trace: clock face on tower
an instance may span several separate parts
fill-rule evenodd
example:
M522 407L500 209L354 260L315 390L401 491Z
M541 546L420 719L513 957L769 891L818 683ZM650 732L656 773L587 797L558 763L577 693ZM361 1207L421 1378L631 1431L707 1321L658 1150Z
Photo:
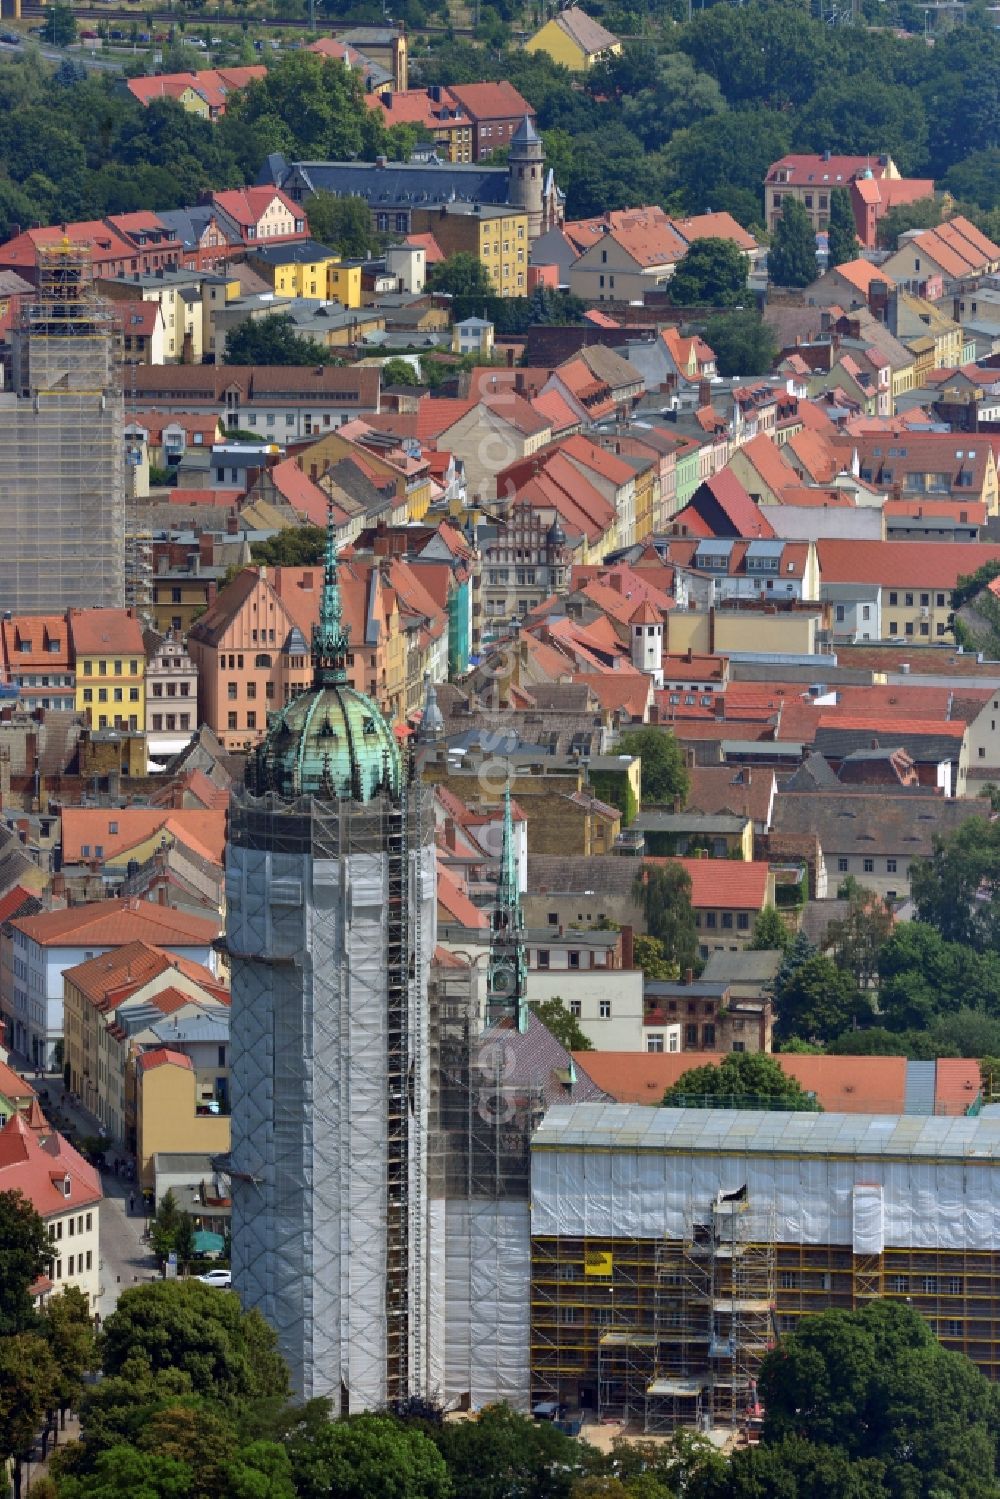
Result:
M517 976L515 964L502 960L494 964L491 977L491 995L498 998L511 997L517 993Z

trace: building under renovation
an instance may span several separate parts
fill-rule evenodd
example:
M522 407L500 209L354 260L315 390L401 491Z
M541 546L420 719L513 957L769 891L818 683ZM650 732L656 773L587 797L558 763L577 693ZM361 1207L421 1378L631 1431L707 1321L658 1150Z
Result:
M531 1399L583 1407L654 1434L678 1425L753 1425L759 1417L755 1375L766 1352L804 1313L855 1308L876 1297L901 1298L923 1314L943 1344L967 1355L991 1378L1000 1377L1000 1120L987 1117L917 1117L755 1112L584 1104L550 1109L534 1133L531 1169Z
M530 1161L532 1133L552 1103L604 1097L526 1007L526 969L509 794L507 798L486 980L485 1029L475 964L436 950L436 866L427 790L410 772L391 729L372 702L346 685L347 634L342 625L331 521L319 622L312 638L314 684L275 715L243 789L232 795L227 856L227 943L231 965L233 1282L245 1306L258 1308L274 1328L300 1397L328 1396L340 1413L370 1408L414 1394L476 1408L501 1398L523 1410L529 1399Z
M253 764L248 788L232 796L227 864L227 940L232 968L232 1121L233 1279L245 1306L258 1308L275 1329L298 1395L330 1397L336 1412L370 1408L428 1387L428 1348L442 1340L430 1330L427 1174L428 1057L426 995L435 931L434 853L420 785L409 785L395 737L373 702L347 686L347 636L342 624L331 528L328 534L323 599L313 641L314 684L277 714Z
M118 336L110 306L95 295L88 249L64 241L39 249L37 291L26 303L14 337L11 388L0 392L0 594L4 608L20 614L62 612L68 607L122 607L125 595L125 499L122 396Z

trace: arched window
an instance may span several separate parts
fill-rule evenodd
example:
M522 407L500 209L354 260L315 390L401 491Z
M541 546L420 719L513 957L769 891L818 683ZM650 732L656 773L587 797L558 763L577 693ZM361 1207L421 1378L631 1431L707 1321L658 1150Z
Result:
M255 667L262 668L270 668L272 664L272 658L270 654L266 653L260 653L255 656Z

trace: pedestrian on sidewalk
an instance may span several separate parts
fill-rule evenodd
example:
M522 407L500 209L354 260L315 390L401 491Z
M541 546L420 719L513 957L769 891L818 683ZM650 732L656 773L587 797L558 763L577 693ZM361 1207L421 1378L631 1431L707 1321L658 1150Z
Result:
M130 1216L133 1212L134 1204L134 1193L130 1193L128 1199L128 1212Z

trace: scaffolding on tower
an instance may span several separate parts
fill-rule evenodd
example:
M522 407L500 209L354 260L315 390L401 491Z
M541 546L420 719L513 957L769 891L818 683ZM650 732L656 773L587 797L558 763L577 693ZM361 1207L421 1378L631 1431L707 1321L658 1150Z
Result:
M12 395L0 401L0 483L6 506L0 529L0 595L13 611L35 613L87 605L120 606L124 599L124 485L121 341L111 306L95 293L90 250L65 238L37 249L36 290L23 304L13 336Z

